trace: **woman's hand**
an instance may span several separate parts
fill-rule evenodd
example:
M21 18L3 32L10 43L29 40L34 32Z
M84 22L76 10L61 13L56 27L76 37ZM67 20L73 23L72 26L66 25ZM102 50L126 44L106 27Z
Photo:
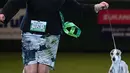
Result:
M94 7L97 14L100 10L107 9L108 9L109 5L108 3L103 1L104 2L98 3L100 4L95 4Z
M5 18L4 14L0 14L0 22L4 22Z

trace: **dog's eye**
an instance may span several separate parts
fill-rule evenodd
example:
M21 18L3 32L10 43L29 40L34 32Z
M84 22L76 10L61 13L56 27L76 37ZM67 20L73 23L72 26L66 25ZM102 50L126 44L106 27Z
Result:
M110 53L110 55L113 55L113 53Z
M118 51L116 54L117 55L119 55Z

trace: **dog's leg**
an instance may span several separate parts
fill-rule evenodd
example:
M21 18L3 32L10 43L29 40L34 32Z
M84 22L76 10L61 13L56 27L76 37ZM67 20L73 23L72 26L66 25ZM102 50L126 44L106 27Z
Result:
M128 66L124 61L122 61L120 66L121 66L122 73L129 73Z
M24 69L23 69L22 73L26 73Z
M126 69L126 73L129 73L128 65L127 64L125 65Z
M111 66L108 73L114 73L114 69L112 65Z

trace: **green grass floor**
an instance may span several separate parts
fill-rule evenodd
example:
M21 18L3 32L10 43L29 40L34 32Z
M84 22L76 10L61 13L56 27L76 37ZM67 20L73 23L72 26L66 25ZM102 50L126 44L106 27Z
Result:
M107 53L70 53L72 52L68 53L64 53L66 52L62 53L60 51L57 55L57 59L55 65L55 70L50 72L53 73L108 73L109 68L111 64L110 55L109 57L109 52ZM22 65L23 67L22 62L21 53L17 53L1 52L0 55L0 73L22 73ZM123 53L122 55L122 59L130 66L130 53ZM130 71L130 67L129 68Z

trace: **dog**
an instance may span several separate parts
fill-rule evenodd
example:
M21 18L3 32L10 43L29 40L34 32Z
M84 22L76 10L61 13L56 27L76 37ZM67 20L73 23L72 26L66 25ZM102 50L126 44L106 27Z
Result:
M110 54L112 62L111 66L108 73L129 73L128 66L125 62L126 61L121 60L121 54L122 52L118 49L115 49L111 50Z

